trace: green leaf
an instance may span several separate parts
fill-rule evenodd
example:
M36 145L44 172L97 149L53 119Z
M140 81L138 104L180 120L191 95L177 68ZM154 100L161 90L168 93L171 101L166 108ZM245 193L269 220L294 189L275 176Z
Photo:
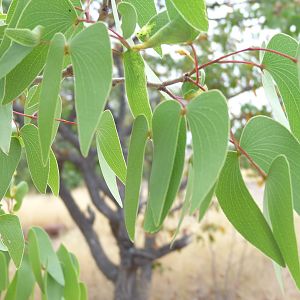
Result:
M39 246L38 238L34 230L29 230L28 235L28 247L27 249L30 262L33 273L37 283L39 286L42 292L46 291L45 290L44 281L42 273L42 267L41 256Z
M173 4L174 4L178 11L187 22L197 30L207 32L208 30L208 19L206 11L206 7L205 0L192 0L188 1L176 0L171 0Z
M16 279L15 294L15 300L27 300L29 299L34 287L35 282L33 273L32 272L28 257L27 255L24 255L21 266L20 267L17 271L15 275Z
M298 75L299 87L300 85L300 45L298 45L297 56L297 62L298 60L297 65L297 69Z
M65 248L62 244L57 252L57 254L62 265L63 270L65 279L64 295L63 295L65 300L80 300L80 287L78 278L76 270L74 267L72 260L69 253L66 248Z
M12 43L12 44L2 56L1 55L0 62L0 80L4 77L16 67L26 56L33 51L33 48L31 47L24 46L16 43ZM9 103L4 101L4 104Z
M17 280L17 276L14 276L14 277L9 286L6 293L4 300L15 300L16 290Z
M181 226L183 222L184 218L188 212L190 208L191 204L192 195L194 183L194 174L192 164L189 164L188 177L187 181L187 185L186 189L185 196L181 212L178 224L175 232L172 238L172 244L174 243L180 231Z
M88 293L86 285L82 282L80 282L80 300L88 300Z
M41 268L46 269L49 274L61 285L64 286L65 282L63 272L58 258L56 254L53 249L51 242L46 232L42 229L37 227L30 228L30 231L32 236L31 239L35 239L35 242L33 250L32 255L39 253L39 257L40 261L34 260L34 264L38 264ZM35 276L40 279L40 276L35 272ZM30 258L34 257L30 255ZM32 259L31 262L32 264Z
M25 243L23 233L20 222L17 216L8 214L3 214L5 215L0 215L0 238L2 242L7 248L10 255L16 267L19 268L21 264L24 252L25 247Z
M199 209L199 223L202 220L205 215L207 211L208 210L213 198L215 192L216 186L216 184L215 184L205 198L202 202Z
M49 173L48 184L54 196L58 197L59 196L60 184L60 177L58 165L54 152L51 149L50 153L49 162Z
M19 163L21 155L21 146L18 139L16 138L12 138L11 141L10 149L8 155L7 155L0 150L0 199L2 199L5 195L10 185L11 180L16 169Z
M184 166L185 157L186 141L186 119L182 117L179 131L176 154L175 156L174 165L166 198L163 209L162 216L160 220L159 224L155 224L154 217L149 205L146 210L144 224L144 228L146 232L153 233L158 232L161 228L164 221L169 211L173 204L179 189L182 177Z
M143 42L147 41L149 39L164 26L170 22L167 11L166 10L164 11L159 13L151 18L148 23L141 28L141 30L137 33L137 37ZM162 55L162 51L161 47L156 47L155 49L159 55Z
M126 0L126 1L134 6L137 13L138 21L139 26L142 27L155 15L156 15L156 9L154 0Z
M82 31L71 40L69 49L74 70L75 78L75 100L78 123L79 137L81 150L84 156L87 156L93 137L97 127L111 87L112 81L112 54L110 42L106 26L102 23L96 23Z
M97 142L105 159L107 163L116 175L121 181L121 182L125 183L126 179L126 175L127 169L120 142L115 123L112 114L108 109L102 113L100 121L97 132Z
M297 241L295 231L295 226L293 216L293 204L292 195L291 180L289 164L286 157L282 155L280 155L273 161L270 167L266 183L265 192L265 200L267 204L273 232L275 239L277 242L283 257L293 277L298 288L300 288L300 272L298 252Z
M39 133L39 138L41 146L42 156L43 162L45 166L48 162L50 149L53 140L52 136L55 120L55 114L62 76L62 72L64 57L65 39L63 34L57 32L54 36L50 43L50 45L46 63L43 75L44 75L42 83L39 106L39 117L38 121Z
M266 52L262 63L267 71L271 74L277 85L286 109L287 116L290 124L291 129L296 138L300 139L300 88L298 79L297 64L286 58L273 53ZM294 57L297 56L298 42L289 36L282 34L277 34L272 38L267 47L268 49L272 49Z
M111 168L106 161L100 148L100 139L101 138L97 139L97 148L98 158L103 177L111 193L120 207L123 207L122 201L119 192L116 179L116 175L114 171Z
M138 50L157 47L163 44L171 44L190 43L198 37L199 31L190 26L182 17L177 11L171 2L167 0L166 4L170 21L146 41L142 44L137 45L133 47L133 48Z
M272 77L268 71L266 70L265 69L262 75L262 81L266 97L271 107L273 116L275 120L276 120L287 128L290 129L290 127L287 119L279 100Z
M18 44L28 47L34 47L38 45L41 41L42 34L44 29L42 26L38 25L33 30L20 28L7 28L5 31L5 35L13 41L17 43Z
M0 279L0 293L5 290L8 286L9 283L8 270L7 262L6 257L4 253L0 251L0 268L1 272Z
M0 105L0 133L1 131L0 138L0 150L7 154L9 151L11 139L12 129L12 104L7 104L9 105Z
M186 119L182 117L178 136L177 148L172 173L164 206L162 216L160 222L161 226L167 215L175 200L180 187L183 172L184 168L185 157L186 143Z
M266 220L250 194L244 182L240 171L238 155L236 152L229 152L227 158L226 162L219 178L216 193L220 206L228 219L242 236L265 254L280 265L284 267L285 263L271 230Z
M122 24L121 26L124 38L127 39L131 37L135 30L137 21L137 13L133 5L129 3L125 2L120 2L118 5L118 10L122 17Z
M144 158L145 150L146 145L148 136L148 126L146 118L143 116L138 116L135 120L133 126L128 153L128 162L127 160L128 167L125 188L124 212L125 218L125 223L127 231L132 242L135 238L135 225L138 212L139 201L141 186L142 179Z
M16 202L13 208L13 211L16 212L20 209L23 202L24 197L26 196L29 190L29 188L27 182L23 181L22 180L15 188L14 186L15 191L14 198Z
M38 111L41 88L41 85L35 85L29 89L27 97L25 102L24 109L24 113L30 115L32 115ZM24 118L24 123L27 124L32 122L32 119L28 118Z
M25 8L17 24L17 28L28 29L32 29L39 25L44 27L42 38L44 42L35 47L31 53L7 75L6 79L5 94L3 101L4 105L16 98L29 86L44 67L48 53L49 43L48 43L57 32L65 33L70 27L76 23L77 16L74 8L68 0L54 0L50 1L46 0L30 0Z
M229 118L226 100L220 92L215 90L204 93L198 96L187 105L187 118L192 134L193 153L194 179L197 184L194 185L193 194L191 204L191 212L194 212L199 207L210 192L216 182L225 161L227 152L229 135Z
M55 280L54 280L52 276L47 273L45 276L44 283L46 288L45 293L43 299L44 300L59 299L63 299L63 297L64 287L61 285Z
M22 12L26 6L29 1L30 0L12 0L11 5L10 3L9 9L7 15L6 23L8 24L6 28L15 28ZM11 39L4 35L4 37L1 43L0 48L0 58L6 50L7 50L11 43Z
M162 217L164 207L173 170L178 140L179 130L180 124L182 119L181 108L180 104L176 101L170 100L171 101L166 101L157 106L153 116L153 143L154 149L152 166L149 185L149 195L148 204L152 212L155 224L158 225Z
M125 78L126 92L130 108L132 113L134 117L141 115L145 115L148 121L149 127L151 127L152 119L152 113L149 101L149 98L147 90L147 82L145 74L145 66L144 61L140 53L136 52L132 50L129 50L124 53L124 64Z
M300 196L299 192L300 188L300 176L299 172L300 150L300 145L296 138L282 125L268 117L259 116L251 119L246 125L243 131L240 141L240 145L259 166L266 173L268 174L271 163L278 155L282 154L286 156L290 164L292 185L293 194L294 208L300 214Z
M28 124L21 128L20 133L23 139L25 145L26 155L28 165L32 180L37 189L41 193L45 193L48 181L49 173L49 160L45 167L43 163L41 151L41 147L39 141L38 132L38 128L34 125Z

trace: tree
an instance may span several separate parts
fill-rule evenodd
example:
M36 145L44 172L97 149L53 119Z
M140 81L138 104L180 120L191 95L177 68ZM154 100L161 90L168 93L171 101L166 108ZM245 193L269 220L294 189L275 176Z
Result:
M91 19L88 0L84 9L78 0L26 0L12 2L8 11L3 17L0 68L1 97L0 116L0 166L0 198L9 198L11 203L19 203L12 179L23 149L33 182L39 192L45 193L48 186L55 195L59 194L88 243L96 264L109 280L115 283L115 299L147 299L153 263L161 257L186 246L191 238L185 235L168 245L156 245L154 233L160 230L168 214L180 209L182 214L177 231L185 214L198 212L201 220L209 206L214 194L228 219L244 237L274 261L276 268L287 267L299 288L300 273L293 219L293 208L299 213L298 173L299 123L299 88L297 65L298 42L286 35L276 34L265 47L256 46L232 51L225 55L200 62L195 40L203 40L208 24L205 2L201 0L186 1L166 0L166 7L158 12L154 1L127 0L118 4L112 1L114 22L107 18L108 11L105 0L97 21ZM205 73L206 68L223 64L247 66L263 73L263 83L272 105L275 119L261 116L250 119L238 141L230 127L230 118L226 99L222 92L211 88L216 87L210 72ZM147 64L144 50L152 48L161 56L163 44L185 44L191 51L180 51L192 65L192 70L184 71L181 76L161 82ZM245 186L239 167L240 156L244 156L266 182L264 214L258 207ZM80 210L68 188L65 171L71 163L82 176L89 192L91 205L86 212ZM120 252L120 262L118 266L111 262L100 240L101 232L94 227L95 209L107 218ZM135 245L135 227L138 213L144 216L143 226L146 233L143 247ZM259 53L258 62L232 59L236 54ZM60 89L72 89L74 77L74 90L70 99L62 101ZM147 87L160 93L159 101L150 102ZM120 89L117 103L108 100L112 87ZM142 197L141 186L143 181L150 182L147 200ZM175 203L177 192L186 188L184 203ZM3 211L0 218L14 218L12 209L8 208L8 212ZM170 88L175 84L181 84L181 95ZM22 256L24 249L21 238L18 254ZM190 130L193 144L188 143L186 136ZM275 88L275 83L283 103L281 107ZM126 97L132 117L127 117ZM12 132L11 123L14 118L16 131ZM8 241L2 238L3 244L10 250ZM5 223L0 224L1 237ZM69 298L81 297L79 292ZM97 159L102 173L98 174ZM36 281L41 279L34 273ZM136 23L141 29L136 31Z

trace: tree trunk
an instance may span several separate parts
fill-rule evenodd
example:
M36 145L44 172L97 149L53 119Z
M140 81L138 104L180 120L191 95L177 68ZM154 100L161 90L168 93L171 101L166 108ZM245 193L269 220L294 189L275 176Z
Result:
M122 264L119 270L117 281L115 287L115 300L150 300L150 293L152 274L152 264L150 263L140 268L129 268Z

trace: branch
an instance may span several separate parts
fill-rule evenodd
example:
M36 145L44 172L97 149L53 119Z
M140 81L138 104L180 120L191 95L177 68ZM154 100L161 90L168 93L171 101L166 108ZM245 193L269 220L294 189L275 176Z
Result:
M134 248L131 248L131 253L135 264L139 266L143 266L163 257L173 252L178 251L184 248L189 245L192 241L191 235L186 235L181 238L177 240L172 244L167 244L157 249L152 248L147 250Z

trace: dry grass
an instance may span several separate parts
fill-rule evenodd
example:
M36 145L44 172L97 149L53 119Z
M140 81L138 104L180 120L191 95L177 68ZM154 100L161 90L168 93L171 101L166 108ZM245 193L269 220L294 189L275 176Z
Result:
M174 253L161 260L155 269L152 288L151 299L156 300L172 300L178 299L187 300L214 299L234 300L238 299L247 300L279 300L283 299L292 300L300 299L300 295L297 291L288 273L284 271L283 275L286 288L286 294L282 295L274 274L272 263L257 250L247 243L235 232L222 213L212 208L200 225L192 218L186 218L183 230L192 230L195 234L195 241L188 247L179 253ZM113 286L96 268L83 237L71 219L61 200L45 196L30 195L25 201L24 206L21 210L20 215L23 226L27 228L34 225L43 227L55 224L61 225L64 229L58 238L53 240L55 247L62 242L78 257L81 267L82 280L86 282L89 289L90 299L105 300L113 299ZM96 224L103 244L114 261L118 262L118 254L116 245L111 236L107 222L102 216L97 215ZM74 192L77 201L83 209L87 206L88 195L84 189L79 189ZM249 182L251 191L257 199L262 199L262 189L253 182ZM166 232L159 235L159 243L166 243L170 241L170 234ZM174 228L176 220L169 220L165 228ZM300 221L297 217L297 231L300 232ZM210 242L213 237L214 241Z

